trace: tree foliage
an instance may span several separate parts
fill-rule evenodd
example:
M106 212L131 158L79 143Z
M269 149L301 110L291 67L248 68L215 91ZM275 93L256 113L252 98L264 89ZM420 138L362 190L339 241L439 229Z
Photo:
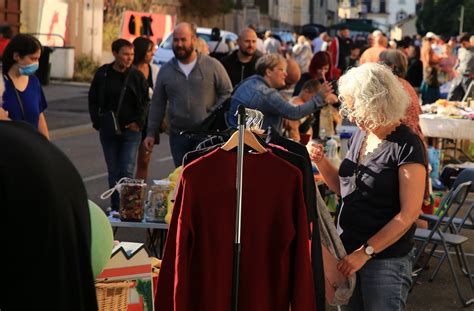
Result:
M464 19L463 32L468 32L472 33L474 30L474 19L472 18L474 15L474 0L424 0L423 6L418 14L418 18L416 24L418 33L423 34L429 31L446 37L459 35L459 31L461 7L463 4L465 9L464 14Z

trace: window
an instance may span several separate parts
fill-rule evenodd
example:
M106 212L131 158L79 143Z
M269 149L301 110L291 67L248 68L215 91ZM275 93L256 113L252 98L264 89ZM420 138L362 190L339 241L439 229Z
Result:
M386 13L386 2L385 0L381 0L380 3L379 12L382 13Z
M396 21L398 22L402 20L407 18L408 16L406 12L402 10L400 11L396 14Z

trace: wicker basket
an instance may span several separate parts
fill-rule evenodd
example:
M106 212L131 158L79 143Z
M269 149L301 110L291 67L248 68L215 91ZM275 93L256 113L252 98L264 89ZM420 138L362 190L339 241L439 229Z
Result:
M96 289L96 293L99 309L101 311L126 311L128 303L128 292L129 288L133 285L134 282L124 281L122 282L99 282L95 284Z

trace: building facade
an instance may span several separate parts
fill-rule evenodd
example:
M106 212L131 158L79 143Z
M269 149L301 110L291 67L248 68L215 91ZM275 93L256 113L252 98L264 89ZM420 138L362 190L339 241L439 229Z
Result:
M38 38L45 44L46 37L51 36L55 38L62 37L61 41L64 46L74 47L76 55L84 54L89 55L95 60L100 61L102 56L103 16L104 0L39 0L35 1L21 1L21 31L31 33L39 33ZM65 15L65 30L63 26L56 28L51 27L57 22L59 13L59 24L61 21L61 16ZM53 28L59 30L48 31ZM60 9L66 9L66 12Z
M410 16L415 16L417 6L417 2L413 0L342 0L339 5L339 18L364 18L373 20L375 26L379 28L383 31L388 32L399 22L406 19Z
M269 17L272 22L272 27L293 30L299 30L303 25L313 23L319 24L327 26L337 23L338 19L337 8L337 0L269 0Z

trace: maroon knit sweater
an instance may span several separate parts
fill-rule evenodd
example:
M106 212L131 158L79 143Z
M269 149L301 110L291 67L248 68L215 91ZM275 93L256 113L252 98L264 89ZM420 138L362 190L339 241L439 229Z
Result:
M308 244L307 222L302 189L302 177L298 169L270 152L263 154L246 154L244 162L243 195L241 242L242 246L240 269L239 310L257 310L288 311L291 304L291 311L306 310L315 310L315 300ZM156 310L229 310L231 305L233 246L235 231L236 189L236 153L224 151L219 148L190 164L184 169L178 190L159 277L155 306Z

